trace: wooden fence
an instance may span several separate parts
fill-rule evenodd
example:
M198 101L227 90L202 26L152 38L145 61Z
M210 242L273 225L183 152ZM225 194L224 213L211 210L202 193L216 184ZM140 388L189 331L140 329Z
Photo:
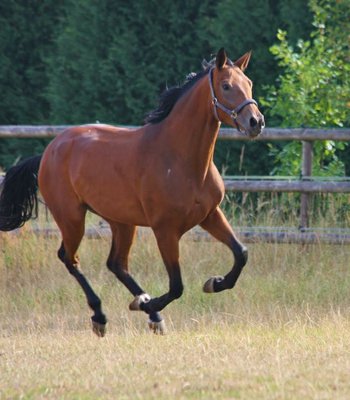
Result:
M286 141L297 140L302 142L301 167L302 172L300 178L296 180L292 178L279 179L278 177L259 178L241 177L230 177L224 178L226 190L238 192L301 192L301 199L300 226L304 231L308 228L309 224L308 210L310 193L350 193L350 177L342 178L337 178L325 180L318 177L312 177L312 164L313 142L319 140L346 141L350 141L350 129L322 129L300 128L291 129L273 128L265 128L264 133L254 140L259 141ZM0 138L53 138L69 126L11 126L0 126ZM249 141L250 139L245 135L231 128L220 128L219 140ZM341 234L341 242L348 241L347 235ZM283 234L283 242L288 240L287 235ZM322 235L318 235L315 240L319 240ZM329 241L335 243L337 238ZM272 237L269 233L267 236Z
M300 179L296 181L291 179L287 180L251 180L248 178L245 180L226 180L225 185L228 190L244 192L257 192L261 191L274 192L301 192L300 219L300 227L304 229L309 227L309 193L350 193L350 178L344 178L341 180L335 178L325 181L320 178L312 177L313 142L319 140L346 141L350 141L350 129L317 129L303 128L291 129L269 128L257 140L263 140L267 141L276 140L280 141L285 140L297 140L302 142L301 167L301 174ZM249 140L241 137L230 129L223 128L220 133L220 137L224 139L239 140Z

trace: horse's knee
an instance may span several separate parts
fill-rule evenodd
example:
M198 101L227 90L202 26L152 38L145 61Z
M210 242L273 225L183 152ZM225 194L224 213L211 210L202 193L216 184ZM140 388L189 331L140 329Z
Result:
M124 279L128 276L128 272L122 267L122 265L117 262L108 260L107 263L107 268L121 281L126 280Z
M108 259L106 264L109 271L111 271L120 281L122 278L122 269L121 267L116 261Z
M181 282L171 287L170 293L173 298L176 299L180 298L182 296L184 289L183 285Z

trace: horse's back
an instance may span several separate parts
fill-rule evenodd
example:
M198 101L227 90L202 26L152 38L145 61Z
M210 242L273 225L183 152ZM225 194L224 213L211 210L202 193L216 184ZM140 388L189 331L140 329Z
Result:
M135 146L135 139L137 135L137 130L100 124L89 124L68 128L54 139L48 146L44 152L41 167L42 171L49 168L59 168L61 171L75 160L82 159L86 159L90 156L88 160L89 164L102 160L106 161L106 154L111 154L112 150L115 152L119 151L123 154L128 150Z
M86 125L70 128L65 131L53 140L45 150L39 172L39 188L50 209L59 208L68 203L87 206L106 218L113 219L117 212L117 207L121 208L120 202L124 202L131 208L138 203L135 194L134 184L139 174L140 163L137 157L138 140L141 134L140 130L115 127L114 126L97 124L95 125Z
M75 145L79 145L79 143L84 143L84 141L90 140L106 142L116 142L122 140L126 138L130 140L138 131L137 129L133 129L124 127L120 127L104 124L88 124L84 125L76 126L69 128L64 131L53 140L48 147L49 148L50 146L54 148L61 143L68 142L74 143Z

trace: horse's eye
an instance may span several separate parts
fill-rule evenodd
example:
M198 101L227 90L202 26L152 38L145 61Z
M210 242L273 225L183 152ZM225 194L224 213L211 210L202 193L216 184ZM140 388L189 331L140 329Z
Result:
M224 91L228 91L230 89L230 85L228 83L224 83L222 86L222 87Z

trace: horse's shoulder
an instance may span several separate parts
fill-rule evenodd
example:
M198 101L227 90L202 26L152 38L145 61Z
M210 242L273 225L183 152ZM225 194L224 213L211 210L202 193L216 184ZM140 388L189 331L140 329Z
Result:
M220 173L214 163L211 163L210 167L209 167L207 175L206 180L209 185L212 185L224 190L224 184L223 179Z
M203 187L205 192L206 191L211 199L217 204L221 203L222 200L224 196L225 190L225 188L223 180L218 170L214 164L212 164L208 171L206 178L204 187Z

